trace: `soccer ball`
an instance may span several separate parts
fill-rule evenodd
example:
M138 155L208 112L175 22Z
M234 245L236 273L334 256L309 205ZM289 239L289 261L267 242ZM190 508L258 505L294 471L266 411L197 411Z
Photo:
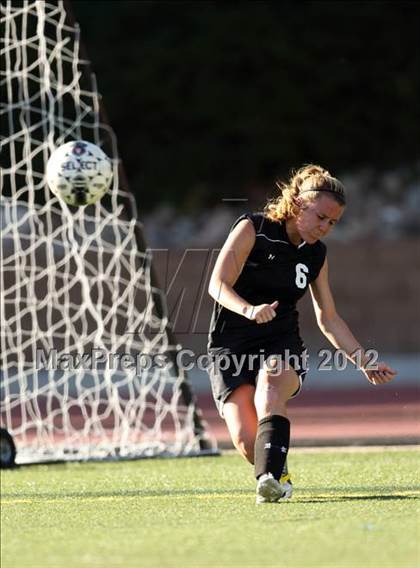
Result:
M46 171L46 180L48 185L53 193L70 205L83 206L94 203L100 199L109 188L112 180L112 163L105 153L95 144L84 141L71 141L55 149L48 160Z

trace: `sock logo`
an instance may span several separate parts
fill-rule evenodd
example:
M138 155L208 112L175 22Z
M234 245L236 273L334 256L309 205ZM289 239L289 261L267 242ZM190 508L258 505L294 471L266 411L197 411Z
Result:
M279 447L281 446L274 445L269 442L264 444L264 449L279 448L282 453L286 453L288 452L288 448L284 446Z

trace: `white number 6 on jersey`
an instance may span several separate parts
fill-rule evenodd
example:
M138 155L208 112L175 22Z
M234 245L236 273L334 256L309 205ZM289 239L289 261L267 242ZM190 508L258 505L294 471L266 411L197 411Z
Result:
M295 282L297 287L301 289L305 288L307 284L307 278L306 274L309 272L309 268L304 264L299 262L296 266L296 277Z

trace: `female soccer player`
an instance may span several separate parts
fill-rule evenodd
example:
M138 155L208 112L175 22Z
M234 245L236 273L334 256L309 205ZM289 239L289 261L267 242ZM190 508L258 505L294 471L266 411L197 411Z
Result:
M374 370L370 368L364 350L337 312L329 285L326 247L320 239L326 236L343 215L345 204L345 194L343 184L318 165L307 165L296 172L287 183L278 184L280 195L267 203L263 213L242 215L235 223L216 261L208 291L215 301L209 336L210 374L213 394L220 413L225 420L234 444L242 456L254 465L257 482L257 503L274 502L291 497L292 488L286 464L290 435L290 424L287 414L287 401L299 393L305 375L306 351L299 332L296 304L309 286L319 327L335 348L343 350L350 361L357 362L368 380L375 385L388 383L397 373L384 363L378 363Z

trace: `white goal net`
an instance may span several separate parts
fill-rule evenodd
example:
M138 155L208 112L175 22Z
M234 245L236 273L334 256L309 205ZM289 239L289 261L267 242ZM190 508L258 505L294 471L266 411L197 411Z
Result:
M79 28L69 17L62 2L6 1L1 6L2 33L1 110L2 137L1 144L2 185L1 208L1 424L13 437L17 447L17 461L21 463L48 460L195 454L212 451L213 446L205 432L185 375L176 364L177 345L171 335L166 315L165 300L155 281L150 252L145 247L133 197L122 187L116 140L111 129L102 119L95 79L86 60L81 57ZM45 182L45 167L51 152L65 141L86 139L102 147L113 162L113 185L108 195L96 204L78 208L68 207L51 194Z

